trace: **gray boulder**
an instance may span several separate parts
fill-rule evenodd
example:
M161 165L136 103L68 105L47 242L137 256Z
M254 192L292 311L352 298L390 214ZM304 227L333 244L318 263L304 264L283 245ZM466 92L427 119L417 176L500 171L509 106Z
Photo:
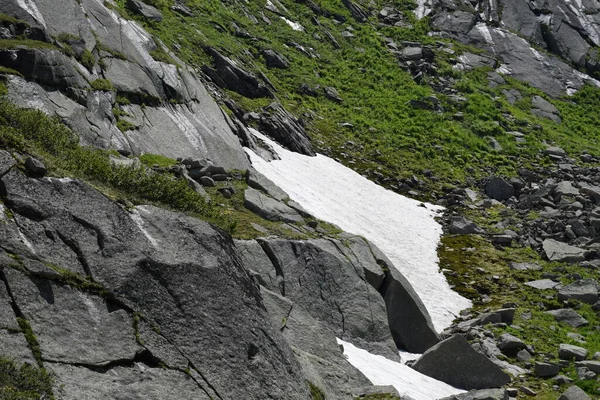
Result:
M545 239L542 245L544 252L549 261L568 262L577 262L585 260L585 254L587 252L583 249L563 243L553 239Z
M599 297L598 294L598 283L593 279L580 279L568 285L563 286L558 293L558 301L564 301L572 299L586 303L593 304L597 302Z
M581 361L586 359L588 354L588 350L581 347L568 344L560 344L558 354L560 359L569 360L573 359L576 361Z
M472 390L466 393L459 394L447 397L439 400L509 400L509 395L506 389L484 389L482 390Z
M476 224L469 220L463 217L453 217L451 221L450 227L449 229L451 234L469 234L482 233L483 231L482 229L478 228Z
M580 388L576 386L570 386L566 391L562 393L558 400L592 400L592 398L588 395Z
M413 366L415 370L456 387L468 390L500 387L510 382L510 377L495 364L483 355L475 351L462 335L455 335L439 343L428 350L421 356Z
M503 333L497 340L497 346L503 353L508 354L516 354L519 350L524 349L528 346L520 339L508 333Z
M139 0L127 0L126 4L127 8L136 13L139 14L152 21L161 22L163 18L162 13L158 9Z
M512 184L501 178L497 177L491 177L485 187L485 191L488 196L493 199L498 200L506 200L511 197L515 196L515 190Z
M316 155L312 147L309 136L299 120L286 110L281 104L275 102L264 108L260 116L259 124L261 132L271 137L285 147L292 151L311 156Z
M250 187L264 192L273 198L279 201L283 201L289 199L288 194L261 173L252 168L248 169L247 182Z
M547 290L552 289L556 287L561 284L559 282L555 282L549 279L543 279L541 280L531 281L523 283L527 286L540 290Z
M546 100L540 96L532 96L532 109L531 111L533 114L541 117L550 119L557 123L561 123L562 121L559 115L559 111L556 107Z
M284 56L277 52L273 50L268 49L261 52L264 57L266 62L267 67L272 68L286 69L290 67L289 62Z
M586 360L582 361L577 361L576 363L576 367L584 367L592 371L597 374L600 374L600 361L589 360Z
M534 366L534 375L538 377L549 377L557 375L560 371L560 367L558 364L545 362L536 362Z
M29 174L34 177L40 178L46 175L47 170L43 163L37 159L32 157L28 157L25 161L25 167Z
M581 316L575 311L571 309L560 309L556 310L553 310L545 312L554 316L557 321L562 322L566 324L576 328L582 326L588 325L589 322Z
M296 211L289 207L284 203L271 198L252 188L247 188L244 193L244 206L261 217L271 221L277 221L299 223L304 222L304 220Z

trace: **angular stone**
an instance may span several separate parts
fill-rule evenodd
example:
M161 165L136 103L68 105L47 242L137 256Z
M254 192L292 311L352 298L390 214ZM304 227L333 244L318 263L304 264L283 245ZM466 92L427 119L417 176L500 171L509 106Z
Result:
M515 195L515 191L514 187L510 183L503 179L498 177L492 177L488 182L485 187L485 191L488 196L493 199L498 200L506 200Z
M526 348L526 344L520 339L508 333L503 333L497 340L497 346L503 353L508 354L515 354L520 350Z
M598 291L598 283L593 279L580 279L559 289L558 296L558 301L564 301L572 299L586 303L593 304L597 302L599 298Z
M580 361L576 362L576 366L579 367L583 367L587 368L597 374L600 374L600 361L588 360L583 360L585 361Z
M576 386L571 386L571 387L566 390L566 391L562 393L558 400L592 400L592 398L588 395L580 388Z
M286 69L290 67L289 61L285 57L279 53L273 50L267 49L268 50L263 50L262 54L264 57L268 68L273 68Z
M468 392L446 397L439 400L509 400L509 395L507 389L485 389L481 390L472 390Z
M560 344L558 354L560 359L569 360L573 359L576 361L581 361L586 359L588 354L588 350L581 347L568 344Z
M542 268L539 264L535 263L523 263L511 262L510 264L510 268L516 270L522 271L527 270L537 271L542 270Z
M45 176L47 172L46 168L42 162L32 157L28 157L25 161L25 167L26 169L32 177L40 178Z
M141 347L135 342L132 318L125 310L119 309L110 310L110 306L101 298L83 293L75 289L42 279L31 279L14 270L5 270L9 286L21 311L30 324L39 342L43 360L101 366L117 360L132 360Z
M451 222L449 230L451 234L468 234L481 233L484 231L478 228L476 224L469 220L463 217L454 217Z
M577 262L585 260L585 250L577 247L568 245L568 244L557 241L553 239L545 239L542 245L546 256L550 261L567 262Z
M439 343L428 350L421 356L413 366L415 370L456 387L468 390L473 389L500 387L510 382L510 377L491 361L483 355L475 351L467 341L460 335L455 335Z
M525 285L540 290L547 290L552 289L559 285L560 284L559 282L555 282L549 279L541 279L543 280L539 280L527 282L526 281Z
M534 375L538 377L549 377L557 375L560 371L560 367L558 364L543 362L536 362L534 366Z
M161 22L163 18L162 13L158 9L139 0L127 0L126 5L130 10L141 15L150 20L157 22Z
M547 311L546 313L553 315L557 321L562 322L566 324L576 328L582 326L588 325L589 322L578 314L577 312L571 309L560 309L556 310Z
M247 182L249 186L255 189L260 190L264 192L272 197L277 200L282 201L289 199L288 194L276 185L270 180L262 174L252 168L248 170L248 175Z
M289 207L284 203L273 199L252 188L245 189L244 198L244 204L247 209L268 220L273 221L293 222L300 223L305 221L296 211Z

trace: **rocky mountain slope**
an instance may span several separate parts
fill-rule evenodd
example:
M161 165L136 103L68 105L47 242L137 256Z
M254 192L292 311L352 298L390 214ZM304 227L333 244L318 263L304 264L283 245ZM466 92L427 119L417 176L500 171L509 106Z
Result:
M600 224L600 108L600 5L596 0L564 1L493 0L489 1L369 1L29 0L4 0L0 6L0 303L0 397L10 399L305 399L408 398L404 387L374 386L337 340L400 363L399 350L425 354L412 365L416 371L468 392L451 398L500 399L519 397L576 399L599 395L598 276ZM446 233L438 250L440 267L455 290L474 304L443 332L437 332L419 291L373 243L318 219L252 166L244 148L277 166L278 152L252 130L256 129L290 150L310 157L322 152L394 192L447 207L443 221Z

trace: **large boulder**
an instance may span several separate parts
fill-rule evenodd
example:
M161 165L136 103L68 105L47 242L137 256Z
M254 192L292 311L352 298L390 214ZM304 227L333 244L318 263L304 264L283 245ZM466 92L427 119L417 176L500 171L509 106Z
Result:
M57 372L57 385L72 387L90 385L98 390L104 377L74 367L104 365L110 369L121 367L128 370L119 374L123 379L111 380L111 387L102 388L108 397L120 391L130 399L128 382L136 381L134 392L152 393L154 383L150 380L139 381L135 363L151 369L161 363L181 365L175 354L183 356L190 374L209 396L225 398L263 399L267 398L306 399L309 395L306 378L280 331L272 326L258 287L242 265L231 240L226 234L195 218L150 206L127 210L85 184L74 180L50 178L32 179L13 169L1 178L6 207L12 210L13 218L0 224L3 249L19 255L23 263L22 271L6 270L9 291L38 337L42 359L62 362L66 372ZM136 342L135 329L140 330L141 337L150 337L135 322L134 313L153 328L164 340L155 337L147 343ZM178 386L171 391L185 393L191 388L186 376L174 373L178 378L168 379L169 372L153 371ZM173 354L165 360L157 359L159 354Z
M488 196L493 199L498 200L506 200L514 196L516 192L514 186L505 180L499 177L491 177L485 187L485 191Z
M423 354L413 366L415 370L456 387L468 390L473 389L482 389L500 387L510 382L510 377L495 364L482 354L475 351L462 335L455 335L432 347Z
M247 188L244 193L244 206L251 211L265 219L272 221L277 221L297 223L304 222L304 220L297 211L288 206L283 202L274 199L253 188Z
M567 244L553 239L545 239L542 245L544 252L549 261L568 262L577 262L585 260L586 250L573 246Z
M599 297L598 294L598 283L593 279L580 279L559 289L558 296L559 301L564 301L572 299L586 303L593 304L597 302Z
M562 393L558 400L592 400L592 398L588 395L580 388L576 386L570 386L566 391Z
M554 318L558 321L566 324L575 328L581 327L589 324L589 322L575 311L572 309L569 308L565 309L552 310L545 312L555 317Z

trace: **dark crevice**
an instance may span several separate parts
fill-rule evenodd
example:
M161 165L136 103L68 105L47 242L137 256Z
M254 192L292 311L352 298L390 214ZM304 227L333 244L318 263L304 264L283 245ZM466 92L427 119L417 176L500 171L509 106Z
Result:
M121 367L130 368L134 366L134 364L139 363L143 364L151 368L159 368L164 367L164 363L159 359L151 354L148 350L145 349L140 351L131 359L124 359L114 360L102 365L98 365L73 362L63 362L52 360L44 360L44 362L55 364L67 365L85 368L98 373L105 373L116 367Z
M81 218L74 215L72 217L74 221L78 223L85 228L94 232L95 232L97 240L97 243L100 250L103 250L105 246L106 237L105 235L100 228L85 220Z
M280 289L281 295L285 297L285 278L282 266L277 256L266 241L257 238L257 241L271 262L274 267L276 271L276 275L283 278L281 282Z
M61 231L56 231L59 237L65 245L66 245L76 254L77 258L82 266L83 269L87 276L92 277L91 269L84 254L76 240L67 237L60 232Z

